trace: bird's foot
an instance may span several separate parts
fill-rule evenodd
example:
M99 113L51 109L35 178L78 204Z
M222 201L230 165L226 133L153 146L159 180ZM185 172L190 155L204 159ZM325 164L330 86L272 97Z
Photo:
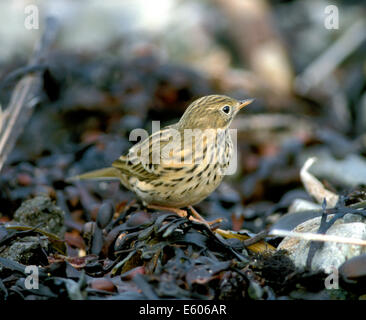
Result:
M206 222L209 225L211 225L222 222L223 220L222 218L218 218L212 221L206 221L192 206L188 206L188 207L190 210L193 216L194 215L198 220Z
M189 208L193 216L189 216L189 220L206 225L209 229L214 224L222 221L222 219L216 219L213 221L208 222L191 206L187 207ZM188 212L185 210L180 209L172 207L168 207L155 205L148 205L147 207L151 209L161 210L165 210L176 213L177 215L181 217L186 218L188 217Z
M150 204L146 207L150 209L160 210L164 210L169 211L175 213L181 217L187 217L187 212L184 210L172 207L168 207L156 205L152 205Z

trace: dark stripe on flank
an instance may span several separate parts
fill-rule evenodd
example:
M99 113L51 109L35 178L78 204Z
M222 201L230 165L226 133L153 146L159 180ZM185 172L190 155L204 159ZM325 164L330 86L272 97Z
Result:
M185 178L183 177L179 178L176 178L171 180L171 181L178 182L183 180Z
M142 189L136 186L135 187L136 189L143 193L149 193L149 191L145 190Z
M199 164L196 164L192 167L193 168L186 172L187 173L192 173L198 168Z

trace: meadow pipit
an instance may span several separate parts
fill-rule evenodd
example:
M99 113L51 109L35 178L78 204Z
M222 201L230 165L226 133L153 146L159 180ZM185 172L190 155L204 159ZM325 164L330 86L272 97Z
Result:
M187 212L180 208L189 207L196 218L190 217L194 220L205 221L191 206L200 202L215 190L221 182L232 157L233 147L231 136L228 129L233 119L239 110L254 101L250 99L241 101L222 95L209 95L198 99L191 103L181 118L177 123L154 133L144 140L133 146L126 155L113 162L112 167L97 170L74 177L73 179L99 179L118 178L125 187L134 192L144 205L157 209L166 209L174 212L181 216L186 216Z

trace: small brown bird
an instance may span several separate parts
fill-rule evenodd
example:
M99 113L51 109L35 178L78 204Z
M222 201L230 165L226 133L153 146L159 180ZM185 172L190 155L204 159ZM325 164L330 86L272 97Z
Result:
M229 165L233 151L233 143L228 129L233 119L240 109L251 103L254 99L249 99L241 101L222 95L209 95L198 99L191 103L181 118L176 124L163 128L132 147L127 154L114 161L111 167L93 171L71 178L72 180L91 179L103 179L118 178L125 187L134 192L144 205L154 209L166 209L176 213L181 216L186 216L187 212L180 208L189 207L196 218L191 217L195 221L207 222L191 207L204 199L219 186Z

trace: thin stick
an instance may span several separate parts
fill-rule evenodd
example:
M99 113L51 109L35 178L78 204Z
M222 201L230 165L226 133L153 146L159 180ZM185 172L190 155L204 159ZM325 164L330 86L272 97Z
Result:
M21 133L27 121L30 117L33 111L34 106L39 102L39 92L41 88L41 82L40 75L36 74L30 74L22 77L20 81L17 84L13 92L8 106L5 111L8 116L8 120L6 123L2 123L3 128L0 132L0 171L3 166L14 146L17 139ZM51 45L55 39L58 29L58 22L53 18L47 18L45 24L44 32L42 37L35 49L32 58L30 59L29 66L41 64L47 55Z
M307 240L325 242L331 242L347 244L354 245L366 246L366 241L361 239L350 238L331 235L329 235L309 233L303 232L305 233L276 229L274 229L269 232L269 235L276 236L296 238Z
M249 236L244 234L240 234L229 230L225 230L221 229L217 228L219 229L214 230L214 232L227 239L234 238L244 242L247 248L253 252L261 252L269 250L270 251L275 251L275 248L271 245L267 243L262 239L258 239L263 236L262 235L261 233L259 237L255 236L252 238Z
M302 94L306 94L309 90L317 85L331 73L344 59L361 45L366 39L365 22L362 20L358 20L328 49L313 62L306 69L303 73L296 77L295 82L295 89Z
M331 208L335 207L339 199L338 195L326 189L322 183L314 176L308 172L310 168L316 160L316 157L312 157L307 159L300 171L300 177L303 184L308 193L309 194L316 199L316 200L320 205L326 198L327 208Z

